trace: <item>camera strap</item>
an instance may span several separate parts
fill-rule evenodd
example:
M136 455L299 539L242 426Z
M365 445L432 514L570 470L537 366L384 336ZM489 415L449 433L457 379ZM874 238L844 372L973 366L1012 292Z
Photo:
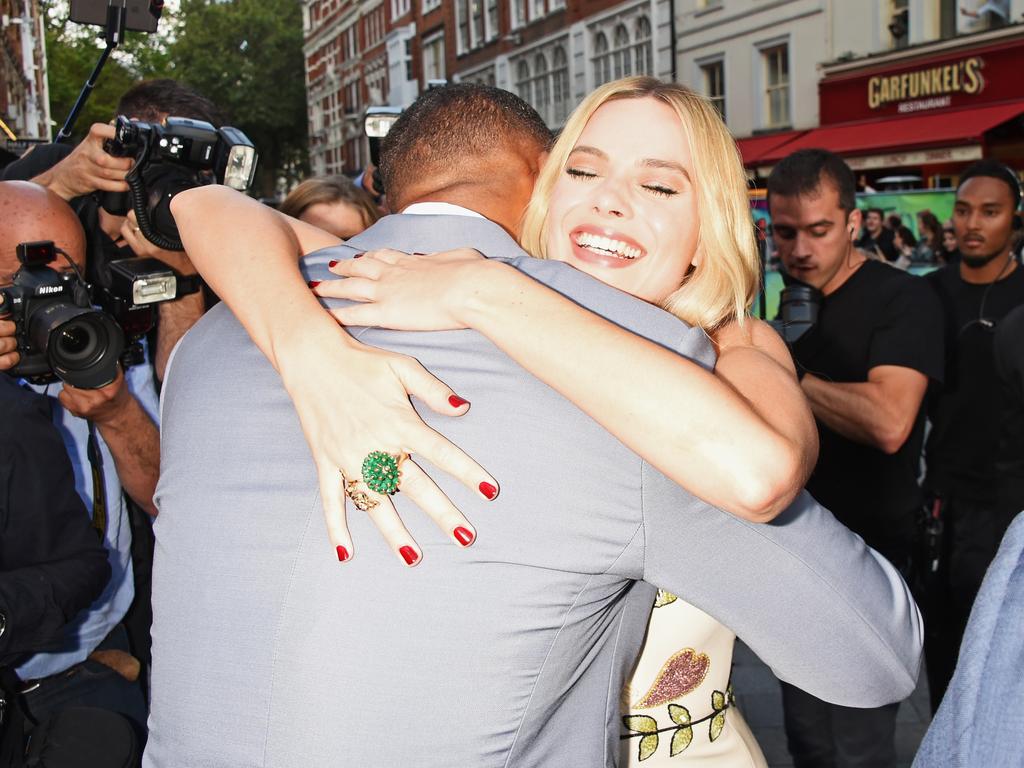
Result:
M103 461L95 429L94 423L90 420L88 424L89 434L87 444L87 453L91 469L93 492L92 526L99 532L101 539L105 536L108 518L105 480L103 468Z

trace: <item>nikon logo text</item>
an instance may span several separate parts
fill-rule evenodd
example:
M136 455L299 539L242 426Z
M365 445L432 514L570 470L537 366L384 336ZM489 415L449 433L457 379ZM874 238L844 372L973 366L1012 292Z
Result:
M37 290L37 295L44 295L58 293L62 292L63 288L62 286L40 286Z

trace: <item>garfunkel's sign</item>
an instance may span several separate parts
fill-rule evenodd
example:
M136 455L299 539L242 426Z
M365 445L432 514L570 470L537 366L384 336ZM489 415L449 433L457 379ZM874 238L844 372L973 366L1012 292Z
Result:
M1015 25L1002 41L980 45L967 45L953 50L945 49L930 55L926 53L893 59L893 54L866 58L857 66L838 61L834 67L826 66L826 75L819 84L821 125L901 116L914 113L938 112L1003 103L1024 99L1024 81L1021 64L1024 59L1024 25Z
M983 90L985 83L982 73L984 59L979 56L970 56L955 62L889 75L879 75L870 78L867 83L868 106L873 110L894 102L900 103L920 99L929 99L935 102L931 107L948 106L950 100L941 98L955 93L978 94ZM900 113L917 109L900 109Z

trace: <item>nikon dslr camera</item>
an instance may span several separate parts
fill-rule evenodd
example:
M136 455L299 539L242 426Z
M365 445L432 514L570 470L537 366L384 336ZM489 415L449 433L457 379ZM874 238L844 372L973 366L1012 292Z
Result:
M51 240L18 244L17 255L22 265L10 286L0 289L0 315L8 315L15 323L20 362L7 373L37 384L49 383L58 378L77 388L98 388L115 381L119 361L126 367L143 361L140 340L155 324L157 303L174 299L180 293L175 273L156 259L125 259L111 262L111 286L94 292L77 271L61 273L49 266L56 258L57 250Z

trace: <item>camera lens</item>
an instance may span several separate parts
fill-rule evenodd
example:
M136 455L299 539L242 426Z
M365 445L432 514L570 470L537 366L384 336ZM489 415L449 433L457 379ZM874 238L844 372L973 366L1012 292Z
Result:
M88 358L93 355L98 345L97 334L88 323L73 322L67 324L58 331L54 353L68 363Z

